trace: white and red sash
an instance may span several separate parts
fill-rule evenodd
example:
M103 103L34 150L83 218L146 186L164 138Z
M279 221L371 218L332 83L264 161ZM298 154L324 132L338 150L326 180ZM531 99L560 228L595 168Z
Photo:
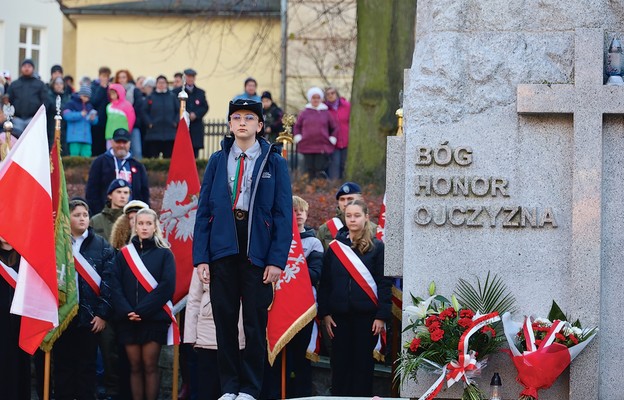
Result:
M377 288L376 282L368 269L357 255L353 251L350 247L334 239L329 245L347 271L355 281L364 291L368 295L375 305L378 305Z
M1 276L8 282L10 286L14 289L16 288L17 279L18 277L18 273L13 269L8 266L1 261L0 262L0 276Z
M155 289L159 284L151 274L141 259L134 245L132 243L122 248L121 251L131 270L139 282L148 293ZM173 312L173 306L171 301L168 301L163 307L163 308L172 321L168 331L168 339L167 344L169 345L173 344L176 345L180 343L180 334L178 324Z
M340 219L341 218L335 217L326 222L328 228L332 236L332 238L335 238L338 232L344 225Z
M74 250L73 252L75 267L76 270L80 275L87 283L97 296L100 296L100 290L101 278L96 270L84 257L79 251Z

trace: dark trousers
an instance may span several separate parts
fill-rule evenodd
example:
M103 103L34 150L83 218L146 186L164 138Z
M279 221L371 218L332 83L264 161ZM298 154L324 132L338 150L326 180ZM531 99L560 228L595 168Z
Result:
M0 333L0 398L8 400L30 400L31 396L31 388L30 381L31 377L30 360L30 355L19 348L19 343L20 317L9 313L7 308L6 313L1 319L3 323Z
M197 360L197 371L198 381L197 400L217 400L221 395L221 390L219 374L217 350L196 348Z
M347 313L349 314L335 314L331 315L337 326L333 328L334 336L332 343L332 353L330 362L332 374L332 396L347 396L368 397L372 396L374 367L373 351L377 342L377 337L372 334L371 330L374 319L374 314Z
M309 179L320 178L327 178L326 172L325 172L329 165L330 155L321 153L319 154L304 154L304 172L308 174Z
M347 155L347 148L342 149L335 149L331 156L330 164L328 170L328 174L329 178L333 180L338 179L343 179L345 166Z
M71 323L54 345L53 349L55 400L95 400L96 378L97 336L87 327L78 327L75 323Z
M165 159L171 158L174 142L175 141L157 141L149 140L145 142L145 147L143 153L143 157L155 158L159 157L161 152Z
M291 398L310 397L312 394L311 362L307 359L306 354L311 337L314 321L312 321L298 332L285 347L286 361L286 397ZM269 366L267 362L261 399L277 399L281 398L282 361L283 351L276 358L272 367Z
M266 330L268 315L268 308L272 301L273 295L272 284L262 284L264 268L251 264L245 253L214 260L210 265L210 288L218 348L218 363L222 393L246 393L258 399L262 387L266 349ZM240 251L246 252L247 220L236 221ZM244 351L239 352L238 329L238 321L241 302L243 314L243 324L246 345Z
M114 327L112 323L107 322L105 329L98 335L98 342L102 356L104 371L102 383L108 396L111 396L119 394L119 354Z

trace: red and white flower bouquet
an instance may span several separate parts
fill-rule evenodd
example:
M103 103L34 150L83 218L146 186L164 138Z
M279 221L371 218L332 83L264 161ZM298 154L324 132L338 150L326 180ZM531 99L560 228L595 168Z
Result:
M525 388L520 394L520 400L534 400L538 398L538 390L549 388L572 361L591 341L597 334L598 328L583 329L579 321L571 323L554 301L548 318L534 318L526 316L521 323L512 320L509 312L503 315L504 330L508 343L512 360L518 372L517 381Z

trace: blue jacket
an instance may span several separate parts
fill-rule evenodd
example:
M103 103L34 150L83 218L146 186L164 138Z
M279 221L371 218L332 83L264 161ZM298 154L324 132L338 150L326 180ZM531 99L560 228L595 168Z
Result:
M91 126L98 124L98 117L96 113L94 120L89 120L89 113L94 109L90 102L83 104L78 94L74 94L71 99L67 104L63 112L63 118L67 123L67 143L83 143L92 144ZM87 112L86 116L81 115L83 110Z
M280 148L261 138L257 138L262 150L260 158L255 163L252 178L252 191L250 203L247 255L253 264L263 268L271 264L284 270L292 239L292 196L290 179L286 161L280 156ZM239 253L234 216L232 210L230 190L227 179L227 157L234 141L234 137L226 137L222 142L222 150L215 152L211 157L207 166L201 188L194 231L193 250L193 264L206 263Z

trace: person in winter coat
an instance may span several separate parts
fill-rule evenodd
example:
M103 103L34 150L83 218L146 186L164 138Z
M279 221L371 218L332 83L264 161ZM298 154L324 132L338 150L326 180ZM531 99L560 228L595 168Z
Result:
M128 70L123 69L116 72L115 77L115 83L120 85L124 88L126 95L126 100L132 105L136 118L133 126L128 128L132 138L132 145L131 150L135 158L140 160L142 158L143 126L145 122L141 118L144 106L143 95L140 89L135 83L133 76Z
M89 213L87 204L81 200L73 200L69 202L71 232L74 257L81 263L89 263L84 268L97 275L101 280L99 284L89 282L85 277L93 277L77 266L79 307L77 315L55 343L53 349L55 398L59 400L88 399L95 399L96 377L96 360L99 334L105 327L112 314L111 286L113 269L114 251L104 238L94 233L89 226Z
M108 94L110 101L106 108L107 120L105 135L107 142L107 149L112 148L112 141L114 132L119 129L126 129L129 133L133 131L136 120L136 115L131 103L126 100L126 93L124 87L119 84L110 84L108 90Z
M271 143L275 141L283 129L282 119L283 115L283 110L276 105L273 101L271 93L267 91L262 93L262 102L264 115L265 131L265 138Z
M307 352L310 342L317 337L312 338L315 321L311 322L299 331L286 346L287 368L286 375L289 379L286 396L289 398L312 397L312 382L310 357L315 357ZM316 291L321 275L323 256L323 247L321 243L315 236L314 230L310 228L306 229L305 224L308 217L309 204L299 196L293 196L293 207L311 282L316 298ZM282 352L277 357L272 367L267 366L262 398L276 399L281 397L280 389L282 362L281 363Z
M294 140L297 145L297 152L303 154L304 160L304 170L308 175L309 179L321 177L327 177L325 170L329 167L330 156L333 152L337 142L338 126L336 122L328 110L328 107L322 102L324 95L322 89L313 86L307 93L308 103L298 116L297 121L293 129L294 136Z
M36 113L40 106L47 103L47 92L45 84L35 76L34 71L35 66L31 59L26 59L22 62L20 70L21 74L20 78L12 82L8 89L8 93L10 102L15 108L15 113L12 121L13 125L13 134L18 138Z
M345 163L346 163L349 134L349 129L351 105L345 98L340 96L336 88L332 86L325 89L325 103L328 107L329 111L337 122L339 127L337 138L337 142L334 151L331 156L330 164L328 174L330 179L342 179L344 175Z
M91 157L92 153L92 136L91 127L98 123L98 116L97 112L89 101L91 96L91 90L90 86L82 85L78 93L73 95L70 101L65 107L63 114L63 118L67 123L67 141L70 156L76 156Z
M175 288L175 263L173 254L169 248L169 244L163 238L156 212L150 209L142 209L137 213L135 227L129 248L138 255L138 259L132 259L134 264L141 262L156 284L155 288L149 292L142 285L133 271L123 250L117 253L115 258L114 301L115 316L118 321L117 332L119 342L124 345L131 369L130 382L133 400L156 400L158 396L160 375L158 365L161 346L167 344L168 329L171 323L170 317L163 307L172 299Z
M195 81L197 73L194 69L189 68L183 71L186 82L185 90L188 95L188 99L186 105L186 109L189 114L190 124L189 129L195 156L197 159L199 150L204 148L204 129L203 118L207 113L209 109L205 91L195 86ZM175 88L173 92L176 99L182 88Z
M111 235L112 228L114 223L121 215L125 206L128 202L131 194L131 190L128 182L122 179L115 179L109 184L106 204L103 210L91 218L90 225L98 235L102 236L108 241Z
M99 68L98 75L98 79L92 81L91 86L92 93L91 102L94 108L98 113L98 123L92 128L92 154L97 156L104 153L106 150L106 144L105 133L107 120L106 109L109 102L108 97L108 89L111 72L110 68L104 66Z
M217 399L222 395L217 364L217 340L210 294L210 285L202 283L197 274L193 274L187 299L184 332L184 343L192 344L197 355L197 367L195 379L198 386L197 399ZM245 349L245 340L242 322L242 307L239 313L238 336L240 350Z
M379 335L385 328L385 323L390 317L390 281L384 277L384 244L373 236L370 226L367 204L359 199L347 204L345 211L346 227L342 228L337 237L330 245L324 257L318 299L318 313L332 341L331 367L332 375L332 396L344 396L371 397L374 367L373 352ZM368 284L372 279L376 283L376 289ZM371 297L366 293L375 293Z
M144 116L147 127L145 138L145 149L144 156L157 158L161 152L164 158L171 158L176 133L176 129L179 119L179 102L175 96L168 89L168 82L165 76L161 75L156 78L156 90L150 95L147 98Z
M137 200L141 200L149 205L150 197L148 179L146 170L143 164L133 158L129 151L130 147L130 135L128 131L124 129L118 129L113 136L113 147L103 154L94 159L90 167L88 179L85 190L87 203L89 204L92 213L99 213L104 207L108 194L107 190L111 182L115 179L122 179L130 183L132 193L130 199Z
M50 86L46 86L47 97L46 108L48 139L49 147L52 148L55 132L55 118L57 109L56 106L57 95L61 100L60 107L61 112L65 108L67 104L71 99L71 94L66 89L65 84L62 77L54 80ZM66 147L66 130L67 124L65 120L61 120L61 147L63 155L67 154Z
M21 321L21 316L9 313L14 295L14 285L4 278L4 273L0 277L0 325L3 329L0 329L0 386L2 390L2 398L8 400L17 400L30 399L31 393L31 357L19 347L19 337ZM0 261L5 265L0 265L0 268L6 268L6 272L13 275L13 279L17 280L17 274L19 270L20 256L10 244L0 237Z
M210 285L218 345L218 361L223 400L250 400L258 398L262 385L266 355L266 330L269 306L273 297L272 283L277 282L286 264L292 239L292 199L290 179L286 162L280 155L281 149L263 139L262 104L249 100L239 100L229 104L230 128L234 136L224 138L221 150L214 153L209 160L201 187L193 239L193 262L202 283ZM236 336L239 305L242 301L243 323L246 341L245 351L240 356Z

